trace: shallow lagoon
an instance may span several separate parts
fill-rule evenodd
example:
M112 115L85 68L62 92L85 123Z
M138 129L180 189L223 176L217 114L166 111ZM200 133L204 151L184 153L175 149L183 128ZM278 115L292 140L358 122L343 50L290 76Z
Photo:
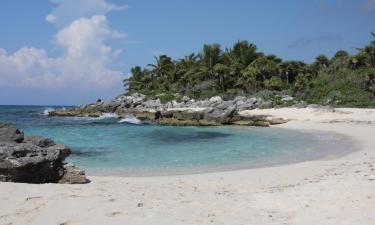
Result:
M58 118L45 116L44 111L49 107L41 106L0 106L0 121L9 122L24 130L26 135L41 135L52 138L58 143L66 144L72 149L73 153L67 160L78 164L87 171L88 175L113 175L134 176L184 174L270 166L343 155L356 149L355 143L349 138L331 133L314 132L310 133L280 128L208 127L181 127L146 125L137 125L126 123L120 123L118 118L107 116L98 119L90 118Z

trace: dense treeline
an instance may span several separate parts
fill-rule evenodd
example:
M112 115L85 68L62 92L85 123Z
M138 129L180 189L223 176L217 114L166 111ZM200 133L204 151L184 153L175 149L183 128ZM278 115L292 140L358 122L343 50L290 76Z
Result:
M172 100L178 96L186 95L195 98L205 98L220 94L223 98L231 98L237 95L260 95L265 98L274 96L276 94L289 94L300 100L304 100L309 103L326 104L340 106L375 106L375 40L363 48L358 49L358 53L352 56L345 51L339 51L330 59L323 55L319 55L312 64L307 64L301 61L284 61L274 55L267 55L258 51L256 46L246 41L239 41L231 48L222 50L219 44L204 45L202 52L197 54L193 53L180 59L174 60L166 55L155 57L156 62L144 68L137 66L131 69L132 76L124 80L124 84L128 89L129 93L139 92L151 97L157 96L162 99ZM375 39L375 34L371 34Z

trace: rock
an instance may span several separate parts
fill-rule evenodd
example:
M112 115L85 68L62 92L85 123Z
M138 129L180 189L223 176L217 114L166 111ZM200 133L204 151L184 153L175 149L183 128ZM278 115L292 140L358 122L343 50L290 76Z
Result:
M171 101L172 105L172 108L180 108L181 106L181 104L174 100Z
M238 96L234 98L233 101L234 102L236 103L240 101L242 102L246 102L247 98L243 96Z
M143 103L145 99L146 96L142 94L136 93L131 96L133 99L133 103L134 107Z
M229 107L224 111L225 110L220 110L216 108L212 110L207 110L204 114L203 118L208 121L211 121L215 123L222 124L229 124L233 116L237 113L237 109L235 105Z
M172 102L169 102L165 104L166 108L173 108L173 106Z
M22 135L22 142L20 142L21 138L12 138L15 136L9 135L0 140L0 181L32 183L55 183L59 182L63 175L67 173L66 168L64 168L64 160L72 151L64 145L56 144L50 139L37 136L23 137L23 133ZM7 130L17 134L22 133L23 132L17 131L17 129L8 125L0 124L1 127Z
M0 146L0 152L1 158L0 165L0 176L2 176L2 181L7 181L29 183L47 183L51 182L54 183L58 182L63 173L62 161L66 158L66 153L70 149L65 149L65 151L59 151L62 149L45 149L32 144L22 143L2 143Z
M263 127L269 127L270 126L270 122L266 121L254 121L254 125L253 123L254 126Z
M123 106L125 108L130 108L132 106L133 102L133 98L130 96L125 96L123 99L122 107Z
M186 103L191 100L188 96L183 96L181 99L182 102Z
M231 118L237 113L237 109L236 106L233 105L233 106L228 107L226 111L222 114L222 118L223 120L227 120Z
M155 99L157 100L150 100L146 101L142 104L145 108L152 109L158 109L162 108L162 103L161 105L160 99Z
M210 106L214 107L215 106L222 103L223 101L221 97L219 96L214 96L216 97L211 97L209 100L209 102Z
M0 124L0 142L15 142L19 143L23 141L24 140L24 136L23 132L22 132L16 128L8 124Z
M284 120L263 118L244 118L238 117L239 112L246 110L251 110L257 108L272 108L274 105L272 101L265 101L261 98L257 97L253 97L249 98L244 96L238 96L232 100L228 101L224 101L219 95L205 100L198 100L192 99L186 96L181 96L181 102L172 101L162 104L159 99L153 100L147 100L145 95L135 93L131 95L121 95L111 101L82 106L79 108L53 112L49 115L66 116L85 116L96 117L100 116L104 113L116 113L121 118L132 115L145 122L156 123L164 125L192 125L197 126L220 125L234 124L248 126L252 125L267 126L275 124L284 123ZM286 101L292 100L291 96L280 96ZM199 110L196 108L202 108Z
M300 108L306 108L307 107L307 103L303 101L301 101L293 105L293 107Z
M50 116L61 116L61 117L65 116L70 117L79 116L81 113L86 107L86 104L84 107L77 109L72 109L60 110L52 111L47 114Z
M234 102L232 101L225 101L221 102L218 106L217 104L216 108L221 110L225 110L229 107L233 106L234 104Z
M109 102L104 102L103 107L105 112L108 113L112 113L116 111L117 109L121 104L121 102L117 101L107 101Z
M157 119L157 123L161 125L178 126L205 126L198 120L192 120L184 119L182 120L174 118L162 118L158 120Z
M27 143L31 143L32 144L43 148L48 147L55 145L54 141L52 139L39 136L26 136L23 142Z
M258 108L263 109L273 108L273 102L271 101L267 101L260 103L258 106Z
M236 103L238 110L239 111L250 110L255 108L255 104L257 101L257 99L255 98L252 98L248 99L243 99L246 101L240 100L236 102Z
M203 119L204 114L203 111L191 111L188 110L184 111L178 111L173 113L173 117L180 120L199 120Z
M73 164L67 163L63 165L64 170L64 174L63 175L60 179L58 183L65 184L84 184L89 182L85 175L85 171L81 170Z
M240 120L232 122L232 124L242 126L254 126L254 121L250 120Z
M56 144L56 145L49 146L46 150L47 152L52 153L57 157L62 160L63 160L71 154L71 150L64 145L60 144Z
M92 104L88 105L85 109L85 112L90 114L95 113L101 113L106 112L104 105L104 103L102 102L98 102L100 103Z
M294 101L294 98L288 95L286 95L282 97L281 100L281 101L286 102Z
M268 121L270 124L271 125L275 125L282 124L287 122L289 121L281 118L271 118L273 119L269 119Z

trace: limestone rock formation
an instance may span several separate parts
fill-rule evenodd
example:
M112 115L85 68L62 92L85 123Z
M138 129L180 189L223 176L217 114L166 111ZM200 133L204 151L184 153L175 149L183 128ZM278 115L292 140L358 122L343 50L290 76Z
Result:
M80 106L74 109L69 109L58 111L50 112L49 116L85 116L96 117L100 116L104 113L115 113L120 117L134 116L143 121L165 125L178 125L201 126L233 125L254 126L266 126L283 122L283 120L273 121L268 121L268 117L258 118L257 119L238 116L240 111L251 110L257 108L269 108L273 106L272 101L265 101L261 98L257 97L252 97L238 96L232 100L224 100L219 96L212 97L204 100L196 100L186 96L182 96L179 102L174 100L164 104L158 99L147 99L145 95L136 93L131 95L121 95L110 101ZM287 95L282 98L291 101Z
M0 181L11 182L36 183L88 183L86 178L84 172L75 175L76 172L67 168L64 162L65 158L71 153L70 149L64 145L56 144L51 139L38 136L24 136L22 132L13 126L5 124L0 124ZM69 182L73 179L65 179L65 177L70 177L73 172L75 177L74 182Z

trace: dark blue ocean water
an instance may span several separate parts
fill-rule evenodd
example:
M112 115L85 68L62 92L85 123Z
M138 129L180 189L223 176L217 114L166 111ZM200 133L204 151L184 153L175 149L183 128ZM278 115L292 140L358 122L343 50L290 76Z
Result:
M108 116L100 118L75 118L49 117L45 115L46 110L57 109L63 107L33 106L0 106L0 121L13 124L24 131L26 135L41 135L52 138L55 142L64 144L70 147L74 153L67 160L78 164L90 174L127 175L163 175L183 173L193 173L268 166L323 158L328 156L344 154L353 150L354 146L350 139L328 133L309 133L279 128L211 127L180 127L149 125L139 125L120 123L118 118Z

